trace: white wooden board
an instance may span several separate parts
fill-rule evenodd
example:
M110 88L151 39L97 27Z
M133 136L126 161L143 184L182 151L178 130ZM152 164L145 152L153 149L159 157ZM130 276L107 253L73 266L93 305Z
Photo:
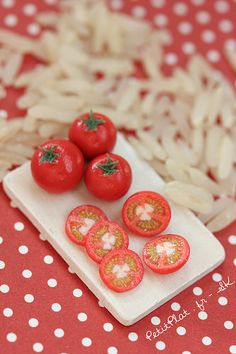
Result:
M167 275L157 275L147 268L142 282L138 287L126 293L115 293L108 289L100 279L97 264L90 259L83 248L76 245L67 238L64 231L64 223L68 212L76 206L89 203L97 206L103 209L110 219L122 223L120 213L122 205L127 197L137 191L150 190L161 192L164 182L149 165L139 159L131 146L130 146L120 134L114 152L123 155L130 163L133 173L133 181L132 186L128 194L120 200L115 202L102 202L93 198L87 191L83 183L75 190L61 195L52 195L45 192L36 185L32 178L30 170L30 162L9 173L4 180L4 189L15 204L31 221L88 287L117 320L127 326L133 324L158 307L169 300L212 270L223 262L225 256L224 249L218 241L190 211L171 203L172 213L171 222L165 233L176 233L182 235L188 240L191 250L190 258L186 265L177 272ZM130 234L130 248L140 254L143 246L147 240Z

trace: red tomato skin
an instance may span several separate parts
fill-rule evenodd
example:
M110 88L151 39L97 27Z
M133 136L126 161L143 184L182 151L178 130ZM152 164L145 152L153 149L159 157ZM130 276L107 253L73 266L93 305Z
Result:
M190 255L190 248L189 244L186 239L179 235L173 234L164 234L166 235L161 235L156 237L156 238L151 240L146 243L143 249L142 256L144 264L154 272L160 274L167 274L175 272L184 266L188 260ZM176 264L175 264L168 266L162 267L158 267L154 264L152 264L146 260L146 248L145 246L150 243L152 243L161 238L167 237L169 236L173 236L178 238L179 239L184 243L185 249L184 257L181 258L181 263L180 261Z
M171 218L171 209L169 204L165 198L160 194L152 191L140 191L142 192L137 192L130 196L125 202L122 208L122 218L125 225L130 231L136 235L143 237L152 237L157 235L164 231L168 226L170 222ZM167 216L165 222L158 230L158 231L154 230L154 231L142 231L137 229L134 225L130 224L126 214L126 210L129 203L131 201L143 193L146 193L154 196L158 196L159 199L163 201L167 214Z
M77 118L71 125L69 131L69 139L76 145L77 145L87 159L92 159L101 154L108 152L112 150L116 142L116 138L117 132L115 127L112 121L107 117L99 113L93 112L94 116L99 119L102 119L106 123L98 125L96 129L92 130L88 130L86 125L82 119L89 119L89 113L84 114Z
M122 197L126 194L130 187L132 180L132 173L131 168L128 162L122 157L118 155L110 153L109 156L114 161L119 161L117 168L118 172L110 175L104 176L103 171L96 166L105 162L108 154L104 154L97 157L89 163L85 175L85 183L90 193L99 199L109 201L116 200Z
M37 184L43 189L50 193L62 193L70 190L76 187L79 183L83 175L84 169L84 158L80 150L73 143L68 140L58 139L53 139L46 142L39 146L33 155L31 161L31 169L32 175ZM53 163L47 161L39 162L43 155L42 149L49 149L53 147L51 146L55 146L55 152L60 155L58 156Z

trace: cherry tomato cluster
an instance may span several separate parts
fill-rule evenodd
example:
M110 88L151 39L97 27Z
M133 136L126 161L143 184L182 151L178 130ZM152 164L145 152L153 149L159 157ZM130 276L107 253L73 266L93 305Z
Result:
M50 140L41 145L34 154L31 161L31 167L32 175L39 186L50 193L60 193L68 191L76 187L84 176L85 183L89 192L99 199L110 201L116 200L124 196L129 190L132 179L132 173L129 163L121 156L111 153L116 141L116 128L109 118L101 114L91 112L83 114L72 123L69 130L69 140L61 139ZM84 205L74 208L67 217L65 231L69 238L78 245L84 246L88 254L95 262L99 263L99 272L102 280L109 288L117 292L124 292L132 289L140 283L144 274L143 264L139 255L129 249L129 238L127 232L117 223L108 219L104 212L96 206L90 205ZM144 237L149 237L160 235L168 226L171 216L170 206L163 196L155 192L149 191L143 191L134 194L127 199L122 208L122 217L125 227L134 234ZM167 234L156 237L144 245L142 256L145 265L155 272L164 274L174 272L183 266L188 260L190 251L188 243L181 235ZM85 169L86 160L88 163Z
M126 194L130 187L132 179L132 172L129 163L122 157L118 155L110 153L114 146L116 141L116 128L109 118L101 114L90 111L90 113L83 114L72 123L69 130L69 140L61 139L47 141L38 147L31 160L31 169L33 177L39 186L50 193L60 193L68 191L76 187L80 182L85 171L85 184L90 192L97 198L105 200L115 200L120 198ZM85 162L91 160L88 164L85 170Z
M79 245L85 246L87 253L95 262L99 263L99 274L104 283L111 289L117 292L124 292L132 289L140 283L144 274L144 270L142 262L138 254L129 249L129 239L127 233L121 226L114 222L109 220L102 210L92 205L83 205L72 210L69 214L66 221L66 232L70 239ZM122 218L125 225L132 233L144 237L151 237L159 234L166 229L170 221L171 215L170 206L163 196L155 192L149 191L143 191L134 194L127 199L122 208ZM157 273L164 274L170 273L178 270L186 263L189 257L190 249L187 241L181 236L173 234L167 234L156 237L144 245L142 256L143 260L147 267Z

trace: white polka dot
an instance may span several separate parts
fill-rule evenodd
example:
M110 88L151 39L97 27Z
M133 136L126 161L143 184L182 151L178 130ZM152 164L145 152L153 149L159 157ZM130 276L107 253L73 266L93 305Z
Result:
M31 278L32 274L32 272L28 269L26 269L22 271L22 275L23 277L29 279L27 278Z
M192 24L188 22L181 22L178 27L180 33L184 34L182 35L187 35L191 33L192 29Z
M182 2L177 2L179 3L176 3L173 7L174 12L179 16L183 16L188 12L188 8L186 4Z
M137 333L133 332L130 332L128 335L128 339L133 342L136 341L137 341L138 337Z
M165 0L151 0L151 5L156 8L160 8L165 6L166 3Z
M167 25L168 21L168 17L166 15L162 14L159 14L155 16L154 19L154 24L155 24L160 27L163 27Z
M186 334L186 329L187 328L180 326L178 327L177 327L176 331L178 335L182 335L181 336Z
M155 347L159 350L164 350L166 348L166 344L162 341L158 341L155 346L157 346Z
M155 316L151 318L151 323L154 325L159 325L160 323L161 322L159 317Z
M3 119L7 119L8 115L8 112L6 110L0 109L0 118Z
M39 234L39 239L43 241L46 241L46 238L41 234Z
M12 333L8 333L6 337L7 341L11 342L15 342L17 339L17 337L15 333L11 332Z
M228 33L232 31L233 27L233 23L229 20L227 19L223 19L225 20L221 20L219 23L219 27L220 31L224 33Z
M121 0L112 0L110 3L111 7L115 10L118 10L122 8L123 6L123 1Z
M13 14L11 14L7 15L4 19L5 26L6 25L10 27L13 27L17 25L18 21L18 20L17 16Z
M41 26L40 28L39 24L35 23L32 23L27 26L27 31L29 34L34 36L39 34L41 30Z
M23 231L24 229L24 224L21 222L16 222L14 225L15 230L18 231Z
M227 329L231 329L235 326L234 325L232 321L225 321L224 323L224 327Z
M44 257L44 263L48 264L52 264L54 260L52 256L48 255Z
M35 318L30 318L32 319L29 319L28 323L30 327L34 328L38 326L39 325L39 321Z
M30 303L32 303L34 300L34 296L31 294L26 294L24 297L25 302Z
M77 288L73 290L73 293L74 297L81 297L82 295L83 294L81 289L77 289Z
M218 61L220 58L220 53L216 50L212 49L214 50L210 50L207 52L207 56L208 60L214 63Z
M107 354L117 354L118 352L117 348L113 346L112 346L107 349Z
M229 348L230 353L232 354L236 354L236 345L231 345Z
M58 303L53 303L51 307L51 309L55 312L59 312L61 309L61 305Z
M54 335L59 338L62 338L64 335L64 330L60 328L58 328L54 330Z
M57 285L57 280L52 278L48 280L47 283L49 287L56 287Z
M192 0L193 5L198 6L200 6L204 4L205 0Z
M87 347L91 346L92 342L92 340L90 338L86 337L82 339L82 345L86 347Z
M32 16L37 12L37 8L35 4L31 3L27 3L29 4L25 4L23 7L23 13L27 16Z
M208 345L207 346L211 344L212 342L211 338L207 336L205 336L202 338L202 342L204 345Z
M44 348L42 344L40 343L34 343L33 346L33 350L38 353L43 351Z
M15 4L15 0L2 0L1 3L2 6L6 8L9 8L14 6Z
M168 53L166 54L164 59L166 64L169 65L173 65L177 63L178 59L177 55L174 53Z
M183 351L182 354L191 354L191 352L189 351Z
M232 245L236 245L236 236L234 235L230 235L228 238L228 242Z
M206 320L208 316L208 314L204 311L200 311L198 314L198 318L202 320Z
M216 36L215 32L214 32L210 30L204 30L201 35L202 40L207 43L212 43L214 40L215 42Z
M181 307L179 303L175 302L171 304L171 309L174 311L179 311Z
M0 269L4 269L5 267L5 262L1 260L0 261Z
M235 267L236 265L236 258L234 258L233 263Z
M221 274L217 273L215 273L212 275L212 279L216 282L218 282L222 280L222 278Z
M23 254L27 254L28 252L28 247L24 245L20 246L18 249L19 253Z
M206 11L199 11L196 15L196 21L199 23L204 25L205 24L209 23L210 21L210 14Z
M55 5L56 4L58 0L44 0L46 4L51 5Z
M99 306L103 308L104 306L99 299L98 304Z
M7 317L11 317L13 314L13 310L10 308L4 308L3 313L4 316Z
M194 43L190 42L185 42L182 46L182 51L187 55L191 55L196 51L196 47Z
M3 242L3 239L0 235L0 244L4 243Z
M72 268L71 270L71 268L72 267L68 267L68 272L72 274L76 274L75 273Z
M107 322L107 324L106 322L103 326L103 329L107 332L111 332L113 329L113 325L112 324Z
M215 9L218 13L226 13L229 9L229 5L227 1L226 1L218 0L220 1L215 1L214 5Z
M134 6L132 9L132 15L139 18L143 18L146 14L146 9L142 6Z
M219 297L218 299L218 303L223 306L227 305L228 301L227 298L222 296L223 297Z
M194 287L193 292L194 295L199 296L203 293L202 289L199 287Z
M82 312L77 315L77 319L81 322L85 322L87 319L87 314Z
M4 293L8 293L10 289L8 285L7 284L4 284L0 285L0 292Z

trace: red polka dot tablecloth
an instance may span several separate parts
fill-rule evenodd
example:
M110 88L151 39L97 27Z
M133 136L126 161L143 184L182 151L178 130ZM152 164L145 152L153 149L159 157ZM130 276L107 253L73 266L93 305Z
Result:
M11 206L9 200L0 186L0 354L26 354L30 353L69 354L93 353L100 354L150 354L160 352L171 354L215 354L236 353L236 223L216 235L225 248L226 260L219 268L131 327L125 327L118 323L57 254L19 210ZM235 84L235 77L222 54L224 45L234 45L236 40L236 0L185 0L181 1L165 0L110 0L110 7L117 11L122 11L136 17L148 19L158 28L168 28L174 35L174 41L165 48L165 70L170 73L174 65L184 65L190 55L197 51L201 52L216 68L220 70ZM39 35L41 30L39 25L35 23L34 16L41 10L56 10L59 0L0 0L0 26L34 37ZM9 88L8 93L0 107L0 118L7 116L12 117L19 113L14 105L16 93ZM29 61L28 65L34 65Z

